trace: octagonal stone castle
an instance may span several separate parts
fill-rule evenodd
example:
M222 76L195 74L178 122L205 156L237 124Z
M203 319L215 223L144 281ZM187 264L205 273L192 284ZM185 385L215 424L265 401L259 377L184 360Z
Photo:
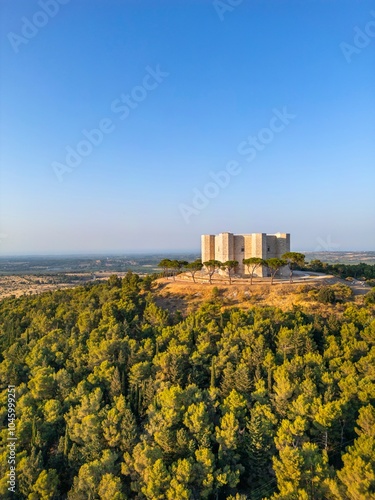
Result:
M216 235L201 235L201 253L202 263L214 259L223 262L230 260L237 260L239 264L235 274L242 276L246 276L246 267L243 263L243 260L251 257L258 257L263 259L276 258L280 258L285 253L290 251L290 234L286 233L267 234L265 233L240 234L239 235L227 232ZM266 267L261 267L256 270L255 275L262 277L268 276L268 272ZM281 269L279 273L282 276L287 276L289 272L288 267Z

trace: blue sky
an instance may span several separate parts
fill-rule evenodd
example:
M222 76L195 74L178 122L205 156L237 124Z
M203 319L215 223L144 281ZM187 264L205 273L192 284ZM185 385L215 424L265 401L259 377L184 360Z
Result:
M375 250L375 85L375 5L373 1L267 0L161 0L157 1L83 0L3 0L1 7L1 157L0 254L50 254L199 249L200 233L290 232L293 250ZM213 179L230 164L236 165L236 173L221 174L222 185ZM279 113L293 117L280 121ZM238 151L252 148L252 153L242 154ZM255 139L257 146L247 144Z

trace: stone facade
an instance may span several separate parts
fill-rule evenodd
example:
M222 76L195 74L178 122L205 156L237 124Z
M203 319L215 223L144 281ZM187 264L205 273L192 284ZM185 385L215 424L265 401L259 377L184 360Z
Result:
M223 262L230 260L235 260L239 262L238 268L236 274L244 276L248 272L242 261L247 258L254 257L258 257L263 259L274 258L280 258L285 253L290 251L290 234L286 233L267 234L265 233L257 233L236 235L231 233L225 232L218 235L202 235L201 240L201 254L202 262L214 259ZM269 275L266 267L256 269L254 275L262 277ZM279 274L286 277L289 273L288 267L280 269Z

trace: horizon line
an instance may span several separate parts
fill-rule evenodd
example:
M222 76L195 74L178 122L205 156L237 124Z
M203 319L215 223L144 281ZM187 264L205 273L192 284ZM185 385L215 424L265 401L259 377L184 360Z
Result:
M181 250L172 249L168 250L141 250L121 251L77 252L55 253L17 253L0 255L0 259L13 258L58 258L91 257L89 258L100 257L124 257L140 255L145 256L171 254L199 254L201 253L200 249L191 249ZM334 253L338 254L349 253L375 253L375 250L295 250L309 254L330 254Z

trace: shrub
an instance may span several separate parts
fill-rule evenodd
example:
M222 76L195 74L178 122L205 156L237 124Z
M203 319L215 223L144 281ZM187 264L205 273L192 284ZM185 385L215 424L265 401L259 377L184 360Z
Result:
M375 287L365 295L364 301L365 305L375 304Z
M302 285L298 285L296 291L301 294L306 294L315 288L308 284L300 284Z
M325 286L320 289L317 295L317 300L322 303L331 303L331 304L335 303L336 299L335 293L333 289L331 287Z
M352 300L354 296L354 293L352 289L348 286L340 283L337 283L331 287L335 294L336 301L340 301L342 302L348 300Z
M251 294L250 290L246 289L242 292L241 296L241 300L244 302L252 300L251 299Z

